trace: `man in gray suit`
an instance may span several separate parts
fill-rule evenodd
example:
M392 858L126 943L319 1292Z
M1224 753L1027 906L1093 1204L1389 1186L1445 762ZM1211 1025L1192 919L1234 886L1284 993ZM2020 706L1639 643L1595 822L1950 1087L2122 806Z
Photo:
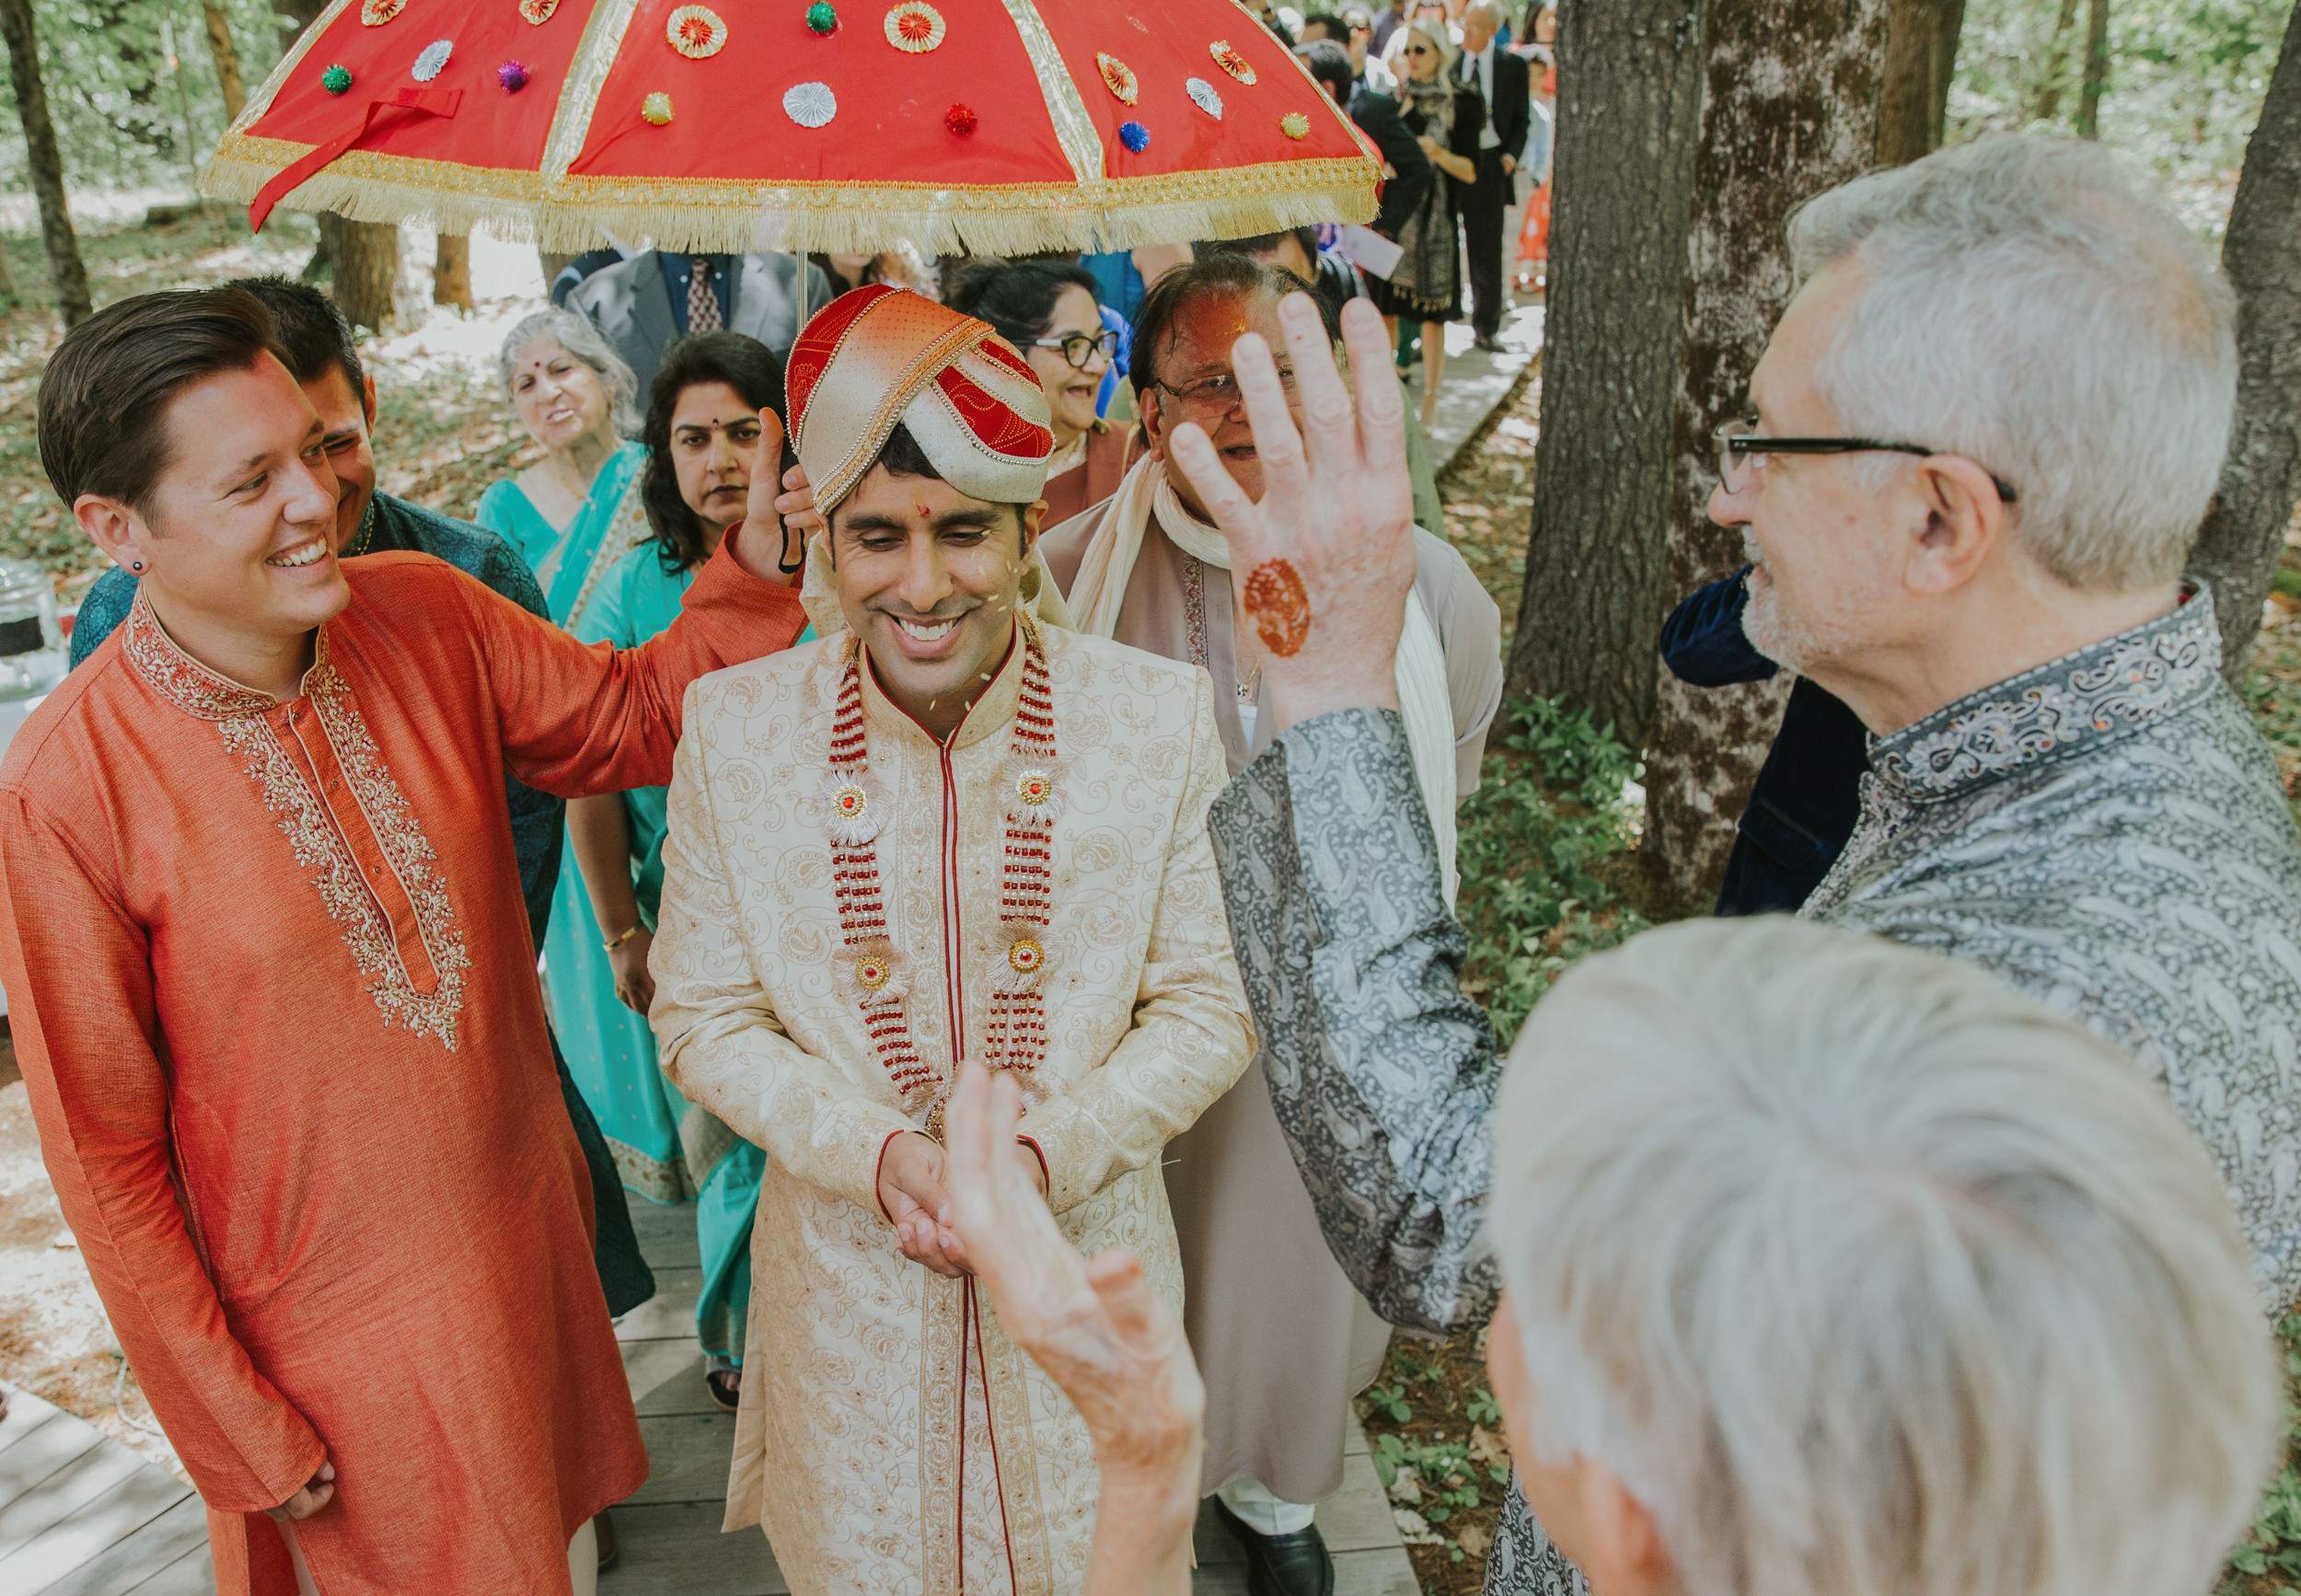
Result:
M800 325L795 261L789 255L764 253L744 255L669 253L650 249L588 275L567 295L565 304L595 323L630 366L644 395L669 344L690 332L728 330L756 338L781 358L788 356ZM808 267L805 308L810 315L832 297L828 279L819 268Z

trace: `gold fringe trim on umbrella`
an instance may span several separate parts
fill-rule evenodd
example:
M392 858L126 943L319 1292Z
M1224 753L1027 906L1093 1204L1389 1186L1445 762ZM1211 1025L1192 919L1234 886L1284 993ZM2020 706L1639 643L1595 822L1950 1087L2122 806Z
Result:
M354 150L297 187L283 202L295 209L331 212L365 222L428 221L444 232L460 233L482 224L495 235L563 251L645 238L665 249L734 253L759 250L865 252L908 240L929 253L1012 254L1062 249L1127 249L1138 245L1256 235L1324 221L1363 222L1374 215L1376 168L1367 159L1337 157L1099 181L1094 185L746 184L714 179L614 179L515 172ZM237 134L227 136L201 179L203 192L243 202L309 146Z

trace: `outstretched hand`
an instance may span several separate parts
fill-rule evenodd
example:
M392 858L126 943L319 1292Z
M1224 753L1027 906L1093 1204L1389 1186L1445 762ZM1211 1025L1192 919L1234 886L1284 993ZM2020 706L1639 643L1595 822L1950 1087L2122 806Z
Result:
M1382 318L1365 300L1346 305L1342 318L1356 394L1346 387L1317 308L1299 292L1281 302L1279 318L1297 382L1303 424L1297 430L1267 341L1252 332L1236 341L1231 361L1264 474L1266 492L1258 503L1237 486L1198 424L1185 422L1172 434L1171 456L1231 546L1235 623L1262 641L1262 704L1279 728L1346 707L1397 708L1393 662L1416 571L1411 480L1406 461L1403 400Z
M1087 1596L1187 1590L1189 1532L1197 1507L1205 1391L1176 1313L1151 1290L1137 1256L1115 1248L1087 1261L1066 1241L1025 1168L1011 1156L1022 1104L1014 1081L968 1063L947 1108L947 1176L953 1225L1005 1332L1037 1361L1077 1407L1093 1441L1103 1487Z
M738 559L755 574L787 586L796 585L804 573L806 529L789 521L780 512L781 467L785 433L781 420L771 409L759 411L760 430L749 460L745 519L736 551Z

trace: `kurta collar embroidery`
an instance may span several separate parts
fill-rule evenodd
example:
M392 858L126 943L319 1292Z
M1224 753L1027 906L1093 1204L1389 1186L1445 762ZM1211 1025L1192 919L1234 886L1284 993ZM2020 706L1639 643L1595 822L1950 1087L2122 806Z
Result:
M268 694L238 684L193 660L168 637L140 587L124 629L123 647L138 672L163 699L193 717L217 723L227 749L238 758L318 895L386 1023L434 1036L453 1051L470 958L434 851L377 747L350 688L330 661L327 627L320 627L300 699L283 706Z
M215 723L268 712L279 706L271 694L241 685L197 662L172 641L151 608L145 589L140 584L124 627L123 649L144 679L168 702L193 717ZM317 631L314 664L303 678L306 689L328 664L328 628L323 625Z
M1926 803L1959 796L2022 769L2096 752L2180 711L2210 691L2217 681L2222 650L2209 588L2191 584L2169 614L1978 691L1872 745L1872 771L1884 787L1910 800Z

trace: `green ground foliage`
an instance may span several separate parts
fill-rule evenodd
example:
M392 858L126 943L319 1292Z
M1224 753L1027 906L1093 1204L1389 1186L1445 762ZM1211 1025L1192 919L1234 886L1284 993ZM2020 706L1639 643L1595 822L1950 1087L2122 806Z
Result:
M1617 884L1626 879L1636 831L1625 788L1637 773L1636 760L1609 731L1592 728L1586 711L1569 713L1551 700L1537 699L1511 707L1489 736L1481 786L1459 812L1460 910L1471 944L1463 986L1487 1008L1506 1046L1535 1001L1568 964L1633 935L1647 923L1625 900Z

